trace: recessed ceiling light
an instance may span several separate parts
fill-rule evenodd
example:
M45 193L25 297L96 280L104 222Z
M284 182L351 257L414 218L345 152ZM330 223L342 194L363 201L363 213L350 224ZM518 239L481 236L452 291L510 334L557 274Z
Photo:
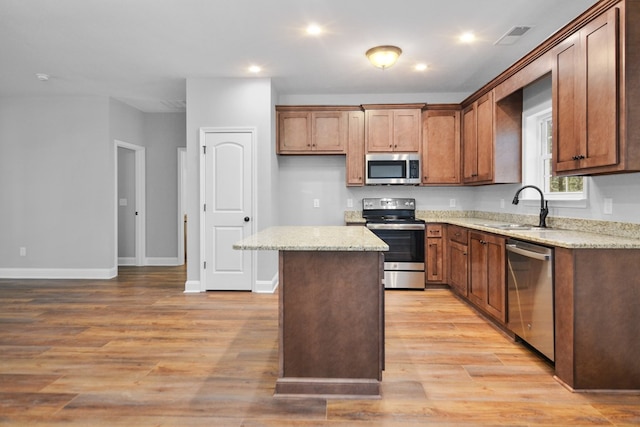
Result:
M415 65L414 68L416 71L426 71L428 68L427 64L421 63L419 63Z
M48 81L50 77L48 74L42 73L36 73L36 76L38 80L43 81Z
M471 43L475 41L476 39L475 34L472 32L463 32L459 37L459 41L463 43Z
M248 68L249 72L254 73L258 73L262 70L260 66L254 65L253 65Z
M306 30L307 34L311 35L316 36L322 33L322 29L319 25L315 24L311 24L307 26Z

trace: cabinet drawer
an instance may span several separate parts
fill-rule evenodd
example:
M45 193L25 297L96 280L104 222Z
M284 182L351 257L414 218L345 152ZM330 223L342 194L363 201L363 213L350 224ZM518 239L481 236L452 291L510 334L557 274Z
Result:
M457 226L453 225L448 225L448 236L450 240L466 245L468 244L468 230L462 227Z
M443 228L442 224L428 224L426 228L426 237L429 238L441 238L443 235Z

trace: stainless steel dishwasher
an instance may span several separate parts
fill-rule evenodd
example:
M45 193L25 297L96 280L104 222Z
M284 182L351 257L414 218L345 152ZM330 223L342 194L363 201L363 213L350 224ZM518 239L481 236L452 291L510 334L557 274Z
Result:
M507 327L518 336L552 361L555 361L554 346L554 301L553 270L553 249L518 240L509 239L506 246L507 256L508 310Z

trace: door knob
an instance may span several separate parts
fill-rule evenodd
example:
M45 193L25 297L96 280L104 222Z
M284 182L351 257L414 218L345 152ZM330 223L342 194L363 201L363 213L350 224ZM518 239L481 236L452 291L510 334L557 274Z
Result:
M248 222L250 221L250 217L246 216L245 218L244 216L244 222Z

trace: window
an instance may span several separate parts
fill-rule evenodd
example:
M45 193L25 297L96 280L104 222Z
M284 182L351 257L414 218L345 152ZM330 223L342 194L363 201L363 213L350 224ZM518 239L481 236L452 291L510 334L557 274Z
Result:
M525 128L523 158L523 183L529 185L535 185L542 189L547 200L566 201L577 201L586 200L586 194L587 180L583 177L578 176L564 177L552 177L552 134L553 126L550 106L525 118ZM530 197L537 199L537 195L533 193L529 196L524 192L525 200Z

